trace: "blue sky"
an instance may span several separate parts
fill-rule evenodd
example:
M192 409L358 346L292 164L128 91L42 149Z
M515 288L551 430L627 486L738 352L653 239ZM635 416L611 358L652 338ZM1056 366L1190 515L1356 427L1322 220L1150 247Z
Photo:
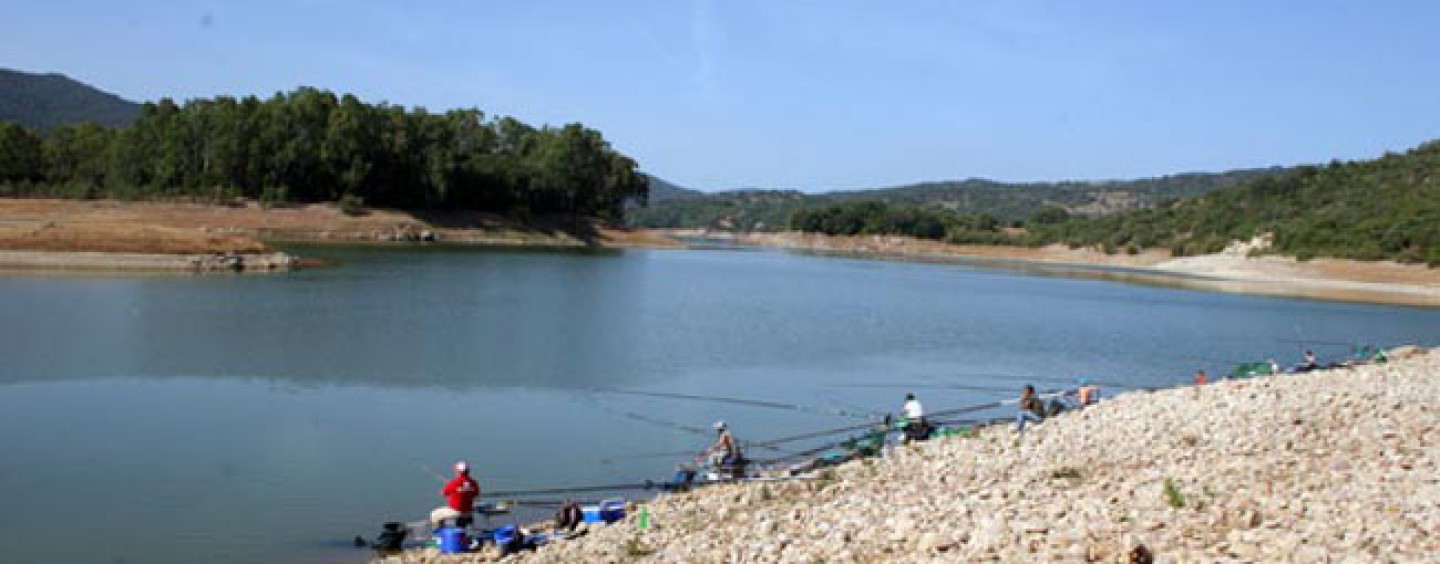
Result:
M793 1L771 0L370 2L365 0L80 2L69 0L0 0L0 67L63 73L133 100L273 93L303 85L355 93L363 99L438 109L472 107L538 124L581 122L598 129L651 173L700 190L752 187L822 190L886 186L918 181L978 177L1006 180L1109 179L1370 157L1440 137L1440 2L1290 0L1134 1Z

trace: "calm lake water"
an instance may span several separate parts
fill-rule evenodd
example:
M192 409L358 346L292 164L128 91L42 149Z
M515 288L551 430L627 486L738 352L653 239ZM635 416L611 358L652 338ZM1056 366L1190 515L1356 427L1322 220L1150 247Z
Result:
M1344 343L1435 343L1440 334L1440 310L1227 295L942 264L916 264L818 257L771 251L506 252L489 250L309 248L303 253L338 258L344 266L271 276L141 277L0 277L0 562L354 562L366 555L347 546L354 535L374 536L383 520L419 520L439 503L440 476L456 458L469 459L486 490L665 479L679 458L634 455L701 449L709 438L680 429L727 419L743 441L855 423L842 416L599 392L606 388L761 399L828 410L897 411L905 391L914 390L930 410L1009 398L1023 383L1054 384L1083 373L1118 386L1168 385L1188 381L1196 369L1225 373L1235 362L1269 358L1293 364L1307 345L1325 358L1347 353ZM1000 388L1004 392L941 388L953 384Z

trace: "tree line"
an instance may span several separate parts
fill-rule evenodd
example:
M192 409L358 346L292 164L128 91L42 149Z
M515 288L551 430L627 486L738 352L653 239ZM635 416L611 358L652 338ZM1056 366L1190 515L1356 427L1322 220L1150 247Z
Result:
M1001 229L1000 220L985 214L961 214L933 206L899 205L872 200L846 202L797 210L790 217L790 229L832 235L897 235L961 243L997 243L1009 241Z
M127 127L109 128L91 124L61 126L44 135L9 122L0 122L0 195L81 198L152 199L186 198L212 200L249 198L271 203L345 201L406 209L463 209L509 214L567 214L621 219L626 202L645 202L649 183L634 160L614 150L598 131L577 124L536 128L510 117L490 118L473 108L431 114L423 108L365 104L353 96L303 88L262 100L257 97L197 99L178 104L169 99L144 104L137 119Z
M836 235L891 234L961 243L1006 244L1036 246L1051 244L1096 248L1109 253L1136 253L1146 249L1168 249L1175 257L1218 252L1235 240L1249 240L1264 233L1274 236L1271 251L1305 259L1321 256L1366 260L1391 260L1440 266L1440 141L1433 141L1402 154L1388 154L1379 159L1298 167L1260 176L1195 197L1165 199L1143 209L1101 216L1073 213L1053 203L1035 210L1023 221L1012 221L1005 230L993 216L961 214L938 206L897 205L875 200L801 208L790 215L790 229Z
M1007 223L1025 220L1046 206L1059 206L1084 214L1106 214L1147 207L1178 198L1199 195L1261 177L1283 173L1286 169L1276 168L1237 170L1219 173L1190 173L1132 180L1088 182L1076 181L1010 183L979 179L920 183L890 188L808 194L790 190L741 190L712 193L679 192L672 198L657 199L647 207L634 207L627 211L627 223L637 227L676 228L716 228L746 231L773 231L787 228L790 216L797 210L853 201L881 201L892 205L940 208L966 214L986 214Z

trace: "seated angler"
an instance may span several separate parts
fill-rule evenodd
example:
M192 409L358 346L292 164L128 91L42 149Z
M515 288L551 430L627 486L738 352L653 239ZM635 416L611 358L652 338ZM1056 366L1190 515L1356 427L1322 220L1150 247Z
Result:
M1018 402L1018 409L1016 419L1016 432L1023 434L1026 422L1039 422L1043 421L1044 415L1044 407L1041 401L1036 397L1033 385L1026 385L1023 390Z
M474 502L481 492L480 486L469 474L469 466L467 462L461 461L455 464L455 477L444 485L440 493L446 498L446 505L431 511L430 520L433 527L438 528L444 525L445 520L452 520L457 527L468 527L473 520Z
M1078 380L1079 387L1078 390L1078 397L1079 405L1083 407L1095 404L1100 400L1101 393L1099 385L1096 384L1081 376Z
M905 419L903 431L906 442L926 440L929 436L932 429L924 417L923 408L913 393L907 393L902 409Z
M713 425L718 435L716 441L704 451L708 455L711 466L719 470L735 471L737 474L744 463L744 459L738 444L724 421L718 421Z

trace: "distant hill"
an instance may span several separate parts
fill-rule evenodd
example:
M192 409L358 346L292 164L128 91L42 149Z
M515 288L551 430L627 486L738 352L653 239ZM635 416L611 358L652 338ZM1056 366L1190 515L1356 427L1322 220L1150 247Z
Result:
M649 182L649 188L648 201L652 204L663 202L670 200L704 195L704 193L699 191L685 188L661 178L647 173L645 175Z
M1097 218L1076 218L1052 224L1035 226L1035 242L1062 242L1074 245L1099 246L1107 250L1165 247L1178 255L1218 252L1233 240L1247 241L1264 234L1273 234L1273 250L1302 258L1325 256L1367 260L1390 259L1440 266L1440 141L1432 141L1402 154L1389 154L1377 159L1297 167L1280 174L1264 176L1199 196L1151 208Z
M61 125L92 122L107 126L128 126L140 112L140 105L82 83L60 74L34 74L0 68L0 120L10 121L35 129L45 131Z
M1230 171L1221 173L1190 173L1136 180L1087 182L1080 181L1009 183L980 179L921 183L890 188L808 194L795 191L761 190L737 190L710 194L698 193L682 198L652 199L649 207L632 209L627 212L627 222L637 227L720 228L742 230L783 230L796 210L853 201L876 201L884 203L940 207L963 214L986 214L1007 222L1019 221L1046 207L1060 207L1075 215L1104 215L1154 205L1172 199L1198 195L1253 179L1283 172L1281 168Z

